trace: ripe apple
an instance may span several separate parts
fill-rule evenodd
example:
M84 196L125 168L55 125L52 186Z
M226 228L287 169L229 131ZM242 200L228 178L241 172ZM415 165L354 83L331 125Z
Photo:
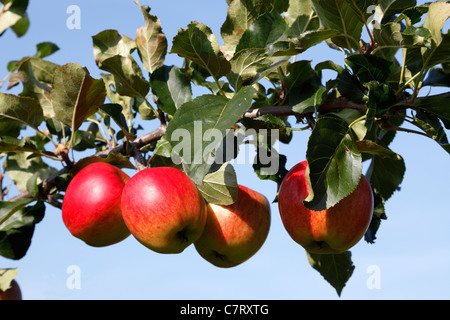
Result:
M365 233L372 219L374 202L371 186L363 174L355 191L328 210L314 211L305 207L303 202L309 193L309 186L305 174L307 166L307 161L303 161L294 166L285 177L280 188L278 198L279 211L285 228L292 239L301 245L310 253L327 254L336 254L345 252L359 242Z
M191 179L183 171L170 167L155 167L141 170L130 179L123 190L122 199L122 213L125 222L134 237L145 246L158 253L179 253L200 237L206 222L206 202Z
M0 301L3 300L22 300L22 296L20 288L16 280L12 280L11 285L10 283L10 288L5 291L0 290Z
M121 197L122 191L126 183L130 177L120 169L110 164L102 162L95 162L85 167L76 174L69 184L64 197L62 209L62 215L64 223L72 235L84 241L89 245L95 247L103 247L117 243L128 237L130 233L123 220L121 212Z
M205 228L201 237L194 244L197 251L203 258L218 267L227 268L237 266L250 258L261 248L267 237L271 223L270 204L265 196L255 191L243 186L239 185L238 196L236 202L231 205L225 206L213 204L208 204L208 216Z

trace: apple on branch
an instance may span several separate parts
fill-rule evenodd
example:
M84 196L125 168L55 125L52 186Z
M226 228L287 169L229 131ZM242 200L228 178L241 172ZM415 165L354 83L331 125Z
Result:
M353 192L334 206L328 209L320 211L314 211L305 207L303 202L309 194L309 187L305 172L308 165L307 161L303 161L294 166L285 177L280 187L278 198L279 209L283 224L291 238L302 246L310 253L323 254L337 254L345 252L359 242L364 235L371 221L374 207L373 193L370 184L362 174L359 184Z
M197 251L203 258L218 267L228 268L236 266L244 262L254 255L262 246L268 235L271 220L270 209L270 204L265 196L255 191L243 186L239 185L238 196L236 202L231 205L225 206L213 204L208 204L208 216L205 228L201 237L194 244Z
M68 185L64 198L62 209L62 216L64 223L72 235L86 242L89 246L102 247L117 243L128 237L130 233L123 220L121 210L121 197L122 191L126 183L130 177L120 169L110 164L103 162L96 162L86 166L77 173Z
M122 196L122 213L125 222L133 236L146 247L158 253L181 253L187 247L199 238L203 231L206 220L206 202L194 183L183 171L170 167L156 167L154 168L145 168L134 175L125 186Z

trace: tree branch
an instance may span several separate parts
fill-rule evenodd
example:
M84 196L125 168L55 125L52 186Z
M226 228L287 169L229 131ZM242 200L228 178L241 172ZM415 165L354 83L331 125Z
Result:
M158 128L137 138L132 142L119 145L113 148L98 152L94 155L100 157L107 157L111 152L116 152L133 156L137 162L138 169L145 165L145 160L139 150L141 148L161 139L166 133L167 126L164 118L160 118L161 124ZM268 114L276 116L289 116L294 115L302 117L310 117L313 113L300 113L296 112L289 106L269 106L246 111L239 120L246 118L253 119ZM359 110L363 112L367 112L367 106L363 103L357 103L343 97L326 102L318 108L318 112L323 113L338 109L347 109L347 108ZM69 168L65 167L42 182L40 186L40 197L46 199L51 191L56 185L56 178L69 172ZM407 99L399 102L393 109L398 109L415 108ZM24 198L29 198L33 197L28 192L24 192L8 200L12 201ZM437 95L450 99L450 92ZM398 130L412 132L401 128L388 128L392 130ZM418 100L427 98L427 97L416 98L416 104ZM131 154L128 150L132 150Z
M167 126L162 124L161 126L154 130L137 138L129 144L131 148L137 148L139 149L147 145L159 140L163 136L165 135ZM95 156L106 157L112 152L127 153L127 144L121 144L117 146L103 151L101 151L96 153Z
M312 112L304 113L299 113L294 111L292 107L288 106L268 106L248 111L242 116L240 120L246 118L253 119L268 114L276 116L285 116L296 115L302 117L308 116ZM349 108L363 111L364 112L368 110L366 104L356 103L344 97L341 97L334 100L328 101L323 104L318 108L318 112L328 112L332 110L341 109L345 109Z

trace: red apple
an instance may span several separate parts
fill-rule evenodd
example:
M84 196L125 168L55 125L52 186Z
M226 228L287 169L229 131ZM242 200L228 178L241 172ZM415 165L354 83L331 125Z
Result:
M141 170L131 178L123 190L122 199L122 213L126 224L134 237L145 246L158 253L180 253L201 236L206 220L206 203L196 186L184 172L171 167L156 167Z
M271 222L270 205L266 197L259 193L246 187L239 185L238 196L236 201L233 205L224 206L212 204L208 204L208 216L205 228L201 237L194 244L197 251L203 258L218 267L228 268L236 266L244 262L254 255L261 248L267 237Z
M90 246L99 247L111 245L119 242L128 237L130 233L123 220L121 212L121 197L122 191L126 183L130 177L120 169L110 164L102 162L95 162L85 167L77 173L68 185L64 198L62 209L62 215L64 223L72 235L84 241Z
M313 211L305 207L303 203L309 193L309 186L305 174L308 163L304 161L299 163L290 170L284 179L279 190L278 201L280 214L285 228L292 239L304 247L308 252L322 254L336 254L345 252L359 242L364 235L372 219L374 202L371 186L363 174L355 191L329 209L321 211Z
M12 280L11 285L10 283L10 288L5 291L0 290L0 301L3 300L22 300L22 296L20 288L16 280Z

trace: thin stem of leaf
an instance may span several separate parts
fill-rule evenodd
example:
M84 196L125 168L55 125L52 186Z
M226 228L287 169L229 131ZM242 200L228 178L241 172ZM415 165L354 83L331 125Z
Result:
M156 118L159 118L159 114L157 110L155 110L155 109L150 103L147 99L144 98L145 103L152 111Z
M88 121L89 121L96 124L99 128L103 137L105 142L110 146L112 146L113 143L108 138L108 136L105 131L103 127L99 121L97 120L92 119L88 119Z
M399 87L402 87L402 83L404 82L405 71L406 69L406 64L407 48L403 49L402 48L403 58L402 66L401 70L399 82Z
M349 124L349 129L350 129L357 123L361 121L366 119L367 115L366 114L362 116L353 121L353 122Z
M407 86L419 76L420 76L420 72L416 74L407 81L397 90L396 95L398 96L401 92L407 88Z
M50 142L56 147L57 147L57 143L52 139L51 135L49 135L43 132L37 128L29 126L32 128L39 134L48 139L49 139Z

